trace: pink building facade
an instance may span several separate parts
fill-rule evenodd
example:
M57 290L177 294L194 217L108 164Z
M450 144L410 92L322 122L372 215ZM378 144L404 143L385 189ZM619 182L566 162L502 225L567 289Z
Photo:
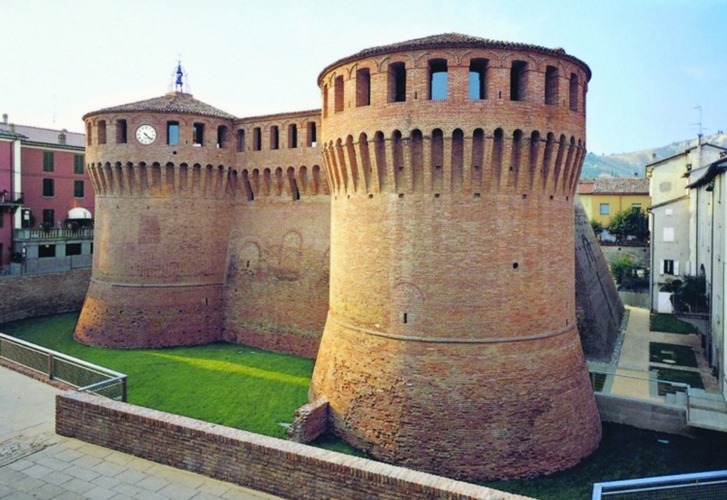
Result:
M2 219L0 223L0 267L6 275L11 263L23 264L23 271L32 272L59 271L79 266L87 260L90 266L90 255L92 251L92 228L94 207L94 195L87 175L84 156L85 138L84 134L8 123L6 114L0 124L0 203Z

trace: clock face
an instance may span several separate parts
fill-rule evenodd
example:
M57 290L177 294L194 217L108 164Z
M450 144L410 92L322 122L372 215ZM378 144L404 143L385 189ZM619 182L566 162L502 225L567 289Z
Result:
M136 131L136 138L138 142L144 145L148 145L153 143L156 139L157 135L155 128L153 126L145 124L138 127Z

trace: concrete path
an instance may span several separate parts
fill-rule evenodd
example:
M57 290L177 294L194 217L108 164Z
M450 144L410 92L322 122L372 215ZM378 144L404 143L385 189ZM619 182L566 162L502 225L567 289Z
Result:
M625 331L619 359L610 389L610 393L635 398L658 401L663 401L663 397L659 397L655 392L655 385L648 382L650 368L653 364L650 360L650 342L657 342L688 346L694 349L699 367L693 368L679 366L677 369L699 371L707 392L718 392L718 384L716 378L711 375L710 369L703 353L699 336L668 333L650 331L650 310L642 308L627 306L629 316Z
M224 499L273 499L277 497L181 470L55 434L54 430L55 412L55 396L60 390L4 367L0 366L0 499L89 499L104 500L141 499L145 500Z

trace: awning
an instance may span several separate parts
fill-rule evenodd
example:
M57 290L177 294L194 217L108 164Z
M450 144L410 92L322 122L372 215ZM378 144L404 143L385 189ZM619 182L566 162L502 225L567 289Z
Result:
M68 215L68 219L93 219L90 211L84 208L80 207L76 207L69 210Z

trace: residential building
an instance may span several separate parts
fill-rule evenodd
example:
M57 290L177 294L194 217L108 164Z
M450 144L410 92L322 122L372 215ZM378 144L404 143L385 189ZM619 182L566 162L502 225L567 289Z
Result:
M634 209L645 210L649 203L649 180L644 178L625 178L599 177L594 179L584 180L578 183L577 194L589 219L600 223L603 227L607 227L613 216L617 213L627 209Z
M727 220L727 191L725 175L727 168L727 149L710 144L700 144L701 137L697 144L681 153L654 163L647 166L647 176L650 180L651 205L649 209L652 238L651 305L653 311L664 313L676 312L672 294L676 280L684 281L686 277L704 277L707 308L704 335L705 355L717 376L723 395L727 396L725 378L724 319L727 309L724 298L726 290L725 268L722 262L727 242L725 227ZM695 312L688 309L681 313Z
M89 266L92 249L92 225L94 205L94 194L86 172L84 160L85 135L79 133L8 123L8 115L4 115L0 127L0 210L0 266L6 274L11 262L17 263L14 273L25 272L29 273L59 271L77 267Z
M650 203L649 207L651 240L651 307L654 312L673 313L673 307L671 301L670 283L680 275L694 275L698 270L696 248L695 242L700 232L694 221L699 195L691 192L688 188L692 171L698 176L705 170L699 166L706 165L718 159L723 148L709 144L694 146L678 154L647 165L646 174L650 184Z

